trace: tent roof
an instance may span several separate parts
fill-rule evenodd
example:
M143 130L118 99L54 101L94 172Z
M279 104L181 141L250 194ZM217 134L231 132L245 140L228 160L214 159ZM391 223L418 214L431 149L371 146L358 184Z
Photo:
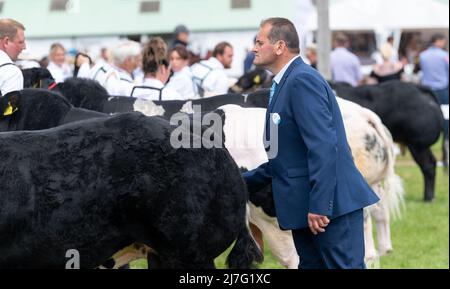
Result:
M449 14L448 5L434 0L367 0L363 1L359 0L342 0L331 4L329 8L330 26L331 30L375 30L398 29L414 29L437 28L449 28ZM317 29L317 14L315 11L308 20L308 28L312 30Z

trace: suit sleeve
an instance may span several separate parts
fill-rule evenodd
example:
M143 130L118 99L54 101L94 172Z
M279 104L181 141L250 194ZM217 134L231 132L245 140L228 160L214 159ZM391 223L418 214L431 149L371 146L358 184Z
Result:
M309 209L310 213L328 216L332 216L333 201L336 187L337 141L336 131L334 127L330 101L329 100L327 91L319 79L311 75L303 74L296 78L290 88L289 94L291 102L291 106L298 129L307 148L307 158L311 188Z
M271 183L272 179L268 162L266 162L255 169L244 173L243 177L247 185L248 190L251 194L252 193L256 192L262 189Z

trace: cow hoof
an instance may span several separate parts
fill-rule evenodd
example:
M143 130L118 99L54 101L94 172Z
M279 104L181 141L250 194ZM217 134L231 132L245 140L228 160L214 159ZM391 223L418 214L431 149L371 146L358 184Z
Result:
M365 258L365 262L367 269L379 269L380 267L380 260L379 256L376 255L376 256L367 257Z
M393 248L392 247L388 247L386 248L380 248L379 251L380 256L384 256L392 252L393 252Z

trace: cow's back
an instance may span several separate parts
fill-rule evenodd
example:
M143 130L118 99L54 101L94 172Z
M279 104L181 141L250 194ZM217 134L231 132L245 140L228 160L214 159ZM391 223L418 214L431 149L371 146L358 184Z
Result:
M224 251L236 238L245 221L246 188L237 167L225 149L174 149L170 143L170 136L172 129L167 121L156 117L146 117L139 113L127 113L108 118L93 119L35 132L13 132L0 134L0 154L4 156L0 165L2 189L0 193L0 235L5 237L0 239L0 267L49 267L62 268L67 260L64 253L71 248L80 251L82 267L94 267L99 265L120 249L135 241L141 241L154 248L165 262L165 266L178 268L185 266L200 267Z
M439 137L442 127L443 119L439 106L430 95L422 90L416 85L399 81L391 81L376 85L369 85L357 87L356 88L339 85L333 87L336 91L338 96L357 103L375 112L382 120L392 134L395 141L410 144L414 144L420 147L427 147L435 143Z

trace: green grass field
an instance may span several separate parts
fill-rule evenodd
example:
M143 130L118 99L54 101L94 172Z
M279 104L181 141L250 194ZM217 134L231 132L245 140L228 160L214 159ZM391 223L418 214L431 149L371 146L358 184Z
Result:
M436 191L436 198L433 203L423 203L423 179L419 168L412 160L408 152L405 156L398 156L396 166L396 173L402 178L405 191L405 208L400 219L391 221L391 232L394 251L387 255L380 258L380 268L436 268L449 269L449 179L440 166L437 170ZM265 261L258 267L262 269L268 268L273 269L283 268L267 250L266 245ZM216 267L225 269L225 260L228 250L216 259ZM137 261L132 264L132 268L147 268L146 261ZM439 160L442 153L437 143L432 149Z

